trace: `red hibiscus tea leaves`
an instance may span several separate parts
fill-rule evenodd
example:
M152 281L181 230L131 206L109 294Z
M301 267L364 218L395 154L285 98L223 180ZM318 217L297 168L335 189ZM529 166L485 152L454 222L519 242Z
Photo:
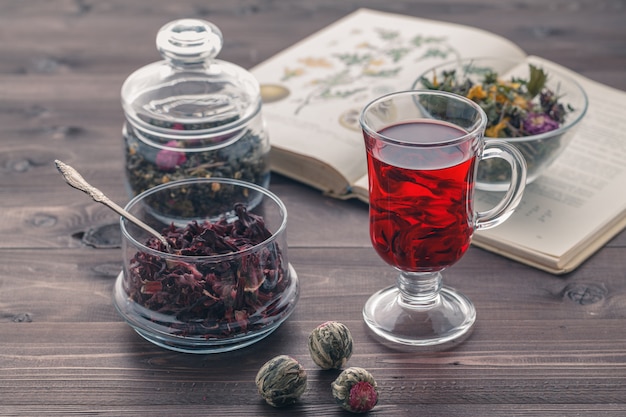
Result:
M171 225L161 233L175 250L174 256L165 253L161 256L145 251L137 251L130 261L126 283L126 291L130 299L148 311L153 322L172 328L179 336L194 335L208 338L225 338L262 328L288 306L280 302L280 295L289 285L290 278L283 263L281 249L276 241L267 240L272 236L261 216L248 212L244 204L236 203L234 207L237 218L233 221L222 218L214 222L207 221L200 223L193 221L182 227ZM144 245L157 251L165 252L163 245L157 238L150 238Z

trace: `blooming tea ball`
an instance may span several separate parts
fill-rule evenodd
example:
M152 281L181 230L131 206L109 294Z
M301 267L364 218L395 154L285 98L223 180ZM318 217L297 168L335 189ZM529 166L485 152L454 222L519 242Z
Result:
M377 384L374 378L367 370L357 367L350 367L343 371L331 385L332 394L337 403L345 410L355 413L364 413L369 411L374 408L378 401L378 389Z
M307 375L305 370L301 364L295 359L286 355L279 355L266 362L259 370L256 376L255 380L259 393L265 400L269 404L275 407L281 407L296 402L306 389L307 381Z
M314 362L323 369L339 369L343 367L351 356L353 347L353 340L349 329L342 323L332 321L328 321L320 325L311 332L309 336L308 342L310 354Z

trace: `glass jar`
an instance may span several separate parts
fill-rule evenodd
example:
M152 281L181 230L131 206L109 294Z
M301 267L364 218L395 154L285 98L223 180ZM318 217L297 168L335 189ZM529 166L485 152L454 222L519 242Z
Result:
M270 180L269 159L270 146L261 110L262 106L259 83L250 73L237 65L216 59L222 47L223 39L220 29L208 21L194 19L181 19L166 24L157 33L156 46L164 59L136 70L126 80L121 89L122 104L126 118L123 130L125 161L126 183L130 195L134 196L148 189L171 181L195 177L208 178L215 177L230 178L248 182L267 188Z
M224 178L192 178L160 185L136 196L124 207L128 212L161 233L172 246L169 251L155 238L124 218L120 219L122 238L123 268L114 286L114 303L120 314L137 333L158 346L181 352L206 354L230 351L251 345L271 334L293 313L299 297L299 284L296 272L289 262L287 239L287 211L282 201L267 189L247 182ZM220 198L214 196L221 191Z

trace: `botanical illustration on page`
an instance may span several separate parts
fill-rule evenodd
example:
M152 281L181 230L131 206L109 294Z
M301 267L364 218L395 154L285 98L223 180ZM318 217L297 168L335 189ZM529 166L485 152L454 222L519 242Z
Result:
M264 103L263 113L267 121L272 146L298 154L309 155L337 169L351 184L366 173L365 157L358 119L361 110L365 104L374 98L395 91L409 89L420 74L436 64L468 56L498 55L521 59L525 56L520 49L505 39L477 29L446 23L362 9L304 40L251 70L261 84Z

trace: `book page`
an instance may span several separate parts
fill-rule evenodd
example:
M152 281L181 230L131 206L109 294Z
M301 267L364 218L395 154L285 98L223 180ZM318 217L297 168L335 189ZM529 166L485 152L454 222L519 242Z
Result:
M342 174L350 184L366 174L365 154L358 119L362 107L372 99L390 92L410 89L416 79L432 66L461 57L498 56L521 59L525 54L508 40L478 29L447 23L361 9L262 63L251 70L262 86L264 103L263 110L272 146L294 154L304 154L330 165ZM334 194L340 194L340 190L334 190Z
M356 197L362 201L369 203L369 188L368 175L367 173L355 181L351 188L351 191Z
M501 225L489 230L478 232L474 239L479 242L488 242L495 246L502 244L522 252L535 252L539 258L554 258L554 262L564 263L573 258L595 239L603 238L604 242L613 236L602 235L611 229L612 224L621 220L626 213L626 116L626 93L594 82L554 64L543 62L549 72L551 67L567 73L579 81L588 94L590 108L567 149L543 175L527 187L521 204L511 218ZM498 194L477 192L477 203L481 209L493 205L495 199L500 198ZM612 230L612 234L616 234L619 230Z

